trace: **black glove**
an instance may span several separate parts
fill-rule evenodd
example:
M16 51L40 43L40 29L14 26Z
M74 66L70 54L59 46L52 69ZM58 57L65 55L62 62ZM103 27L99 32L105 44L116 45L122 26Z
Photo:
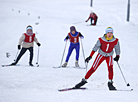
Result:
M39 43L36 44L39 46L41 46L41 44Z
M18 45L18 50L22 49L21 48L21 45Z
M114 59L114 61L117 61L118 63L119 57L120 56L116 56Z
M85 62L89 63L89 60L93 57L90 56L86 58L85 61Z

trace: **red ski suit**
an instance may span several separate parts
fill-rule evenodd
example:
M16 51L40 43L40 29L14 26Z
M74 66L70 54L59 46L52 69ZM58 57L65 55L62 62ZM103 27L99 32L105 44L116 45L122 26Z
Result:
M120 54L120 47L118 39L114 37L113 38L112 40L108 41L105 39L105 36L101 38L99 38L92 51L90 55L92 57L95 52L99 49L98 55L97 55L93 64L90 70L86 73L85 78L86 79L88 79L96 70L103 61L106 60L107 65L108 69L108 71L109 75L108 73L109 80L112 80L113 78L113 51L114 53L113 49L115 48L116 55L119 56Z
M91 13L89 16L89 17L86 21L86 22L91 18L93 18L94 22L95 25L96 23L96 21L98 17L95 13Z

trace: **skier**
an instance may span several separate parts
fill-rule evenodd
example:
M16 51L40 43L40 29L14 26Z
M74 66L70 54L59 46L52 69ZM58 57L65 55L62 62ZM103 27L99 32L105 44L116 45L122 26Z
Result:
M15 62L10 65L16 65L24 53L28 50L29 50L30 54L30 58L29 65L32 66L33 66L32 62L33 58L33 52L34 40L38 46L41 46L41 44L40 44L35 36L35 33L33 33L33 29L32 26L28 25L26 29L26 33L24 33L21 37L19 41L18 47L18 51L19 50L21 49L21 50L20 53L17 58ZM21 44L22 45L22 49L21 48Z
M77 32L75 27L73 26L71 26L70 29L70 33L68 33L67 37L63 40L66 41L69 39L70 39L70 47L69 47L67 56L65 62L62 66L62 67L66 67L68 63L68 61L73 50L74 48L76 51L76 57L75 66L78 67L79 67L78 61L79 59L79 53L80 47L79 40L79 36L80 38L84 38L84 36L79 32Z
M119 40L113 36L113 28L109 27L106 30L106 34L104 34L104 36L99 38L92 51L89 57L88 56L85 60L86 63L87 61L87 64L97 50L99 50L94 62L90 70L86 73L85 78L83 78L81 82L76 85L75 88L79 88L85 84L87 83L87 79L92 75L103 61L106 60L106 61L108 68L108 73L109 73L108 75L109 79L108 84L109 90L116 90L116 89L113 85L113 53L114 53L113 49L115 49L116 54L116 58L115 56L114 61L118 61L120 56L120 49Z
M84 22L87 22L90 18L91 21L91 25L95 26L97 22L98 16L93 12L91 12L88 19ZM92 23L93 19L94 21L94 23Z

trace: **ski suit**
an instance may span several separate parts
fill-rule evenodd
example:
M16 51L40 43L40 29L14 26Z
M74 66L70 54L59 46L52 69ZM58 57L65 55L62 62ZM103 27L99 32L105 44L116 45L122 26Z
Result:
M74 48L76 51L76 59L78 62L79 58L79 54L80 46L79 41L79 37L84 38L82 34L79 32L75 32L77 33L73 34L70 32L69 34L68 32L67 38L66 36L65 40L70 39L70 45L68 51L67 58L66 56L66 61L67 63Z
M86 73L85 78L86 79L88 79L96 70L103 61L106 60L106 61L108 68L108 74L109 80L112 80L113 78L113 56L114 50L112 49L115 49L116 55L119 56L120 54L120 48L119 41L118 39L114 37L110 40L106 40L105 35L103 37L99 38L92 51L90 55L92 57L94 53L98 50L99 50L94 62L90 70Z
M29 50L30 54L29 64L30 63L32 63L33 57L33 51L34 41L37 43L39 43L36 37L35 38L35 33L32 34L34 35L27 35L25 32L21 37L19 41L19 45L22 45L22 48L19 55L18 56L16 60L16 63L18 63L18 62L24 53L28 50Z
M91 25L96 25L98 17L95 13L91 13L89 16L89 18L85 21L87 22L90 18L91 20ZM94 20L94 23L92 23L92 20Z

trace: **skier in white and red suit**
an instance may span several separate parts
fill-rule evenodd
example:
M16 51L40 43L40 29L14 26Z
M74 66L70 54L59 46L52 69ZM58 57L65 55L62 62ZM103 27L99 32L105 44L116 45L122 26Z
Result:
M86 73L85 78L83 78L81 82L76 85L75 88L79 88L85 84L87 83L87 79L92 75L103 61L106 60L106 62L108 67L108 71L109 75L108 73L109 80L108 84L109 90L116 90L116 89L113 85L113 80L112 82L113 78L113 56L114 50L112 49L115 49L116 54L116 58L115 56L114 61L118 61L119 59L120 53L120 49L119 40L113 36L113 28L109 27L106 30L106 34L102 37L99 38L92 51L89 57L88 56L85 60L86 63L87 61L87 64L97 50L99 50L94 62L90 70Z
M28 50L29 50L30 54L29 65L32 66L33 66L32 62L33 58L33 52L34 40L38 46L42 46L41 45L38 41L35 35L35 33L33 33L33 29L32 26L28 25L30 26L27 26L26 30L26 34L25 32L21 37L19 41L18 47L18 51L19 50L21 49L21 50L20 53L17 58L15 62L10 65L16 65L24 53ZM21 44L22 45L22 49L21 48Z

